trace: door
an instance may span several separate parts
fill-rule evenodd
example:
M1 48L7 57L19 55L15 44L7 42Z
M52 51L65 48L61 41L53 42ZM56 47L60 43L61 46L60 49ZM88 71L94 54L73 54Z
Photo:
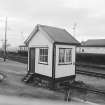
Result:
M30 48L29 51L29 72L31 73L35 73L35 48Z

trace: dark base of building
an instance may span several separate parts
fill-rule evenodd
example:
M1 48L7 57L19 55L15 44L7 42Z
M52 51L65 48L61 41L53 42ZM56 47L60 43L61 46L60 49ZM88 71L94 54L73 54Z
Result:
M54 78L54 79L51 77L50 77L43 75L35 73L33 74L29 74L29 73L24 77L23 81L25 81L27 83L31 83L37 86L40 86L46 88L53 89L57 89L63 87L64 87L64 85L65 83L69 85L68 86L75 81L75 75L68 76L59 78Z

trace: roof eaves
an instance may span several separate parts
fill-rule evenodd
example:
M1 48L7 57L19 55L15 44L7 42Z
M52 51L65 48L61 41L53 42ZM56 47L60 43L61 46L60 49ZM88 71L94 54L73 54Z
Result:
M80 43L71 43L59 42L53 42L56 44L62 44L69 45L73 45L80 46Z

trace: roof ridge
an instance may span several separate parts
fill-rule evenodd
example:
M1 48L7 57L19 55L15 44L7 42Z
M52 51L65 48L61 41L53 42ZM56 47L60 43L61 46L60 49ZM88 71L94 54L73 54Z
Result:
M41 29L46 32L49 36L54 42L65 43L78 44L80 43L78 42L80 41L76 40L76 38L75 38L67 31L65 30L67 29L55 27L46 25L42 25L38 24L36 25L37 29ZM33 37L28 37L28 40L25 42L28 43L31 39ZM35 36L34 35L32 32L33 35L31 36ZM35 28L34 30L36 31Z
M38 24L38 26L45 27L53 28L62 30L66 30L64 28L58 27L53 26L45 25Z

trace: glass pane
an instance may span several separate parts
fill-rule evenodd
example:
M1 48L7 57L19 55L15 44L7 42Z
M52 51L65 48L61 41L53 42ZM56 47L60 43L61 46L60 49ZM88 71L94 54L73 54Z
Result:
M44 49L42 49L42 55L44 55Z
M59 49L59 63L64 63L64 61L65 49Z
M45 58L45 62L48 62L48 56L43 57Z
M42 56L42 62L44 62L44 56Z
M43 62L43 56L40 56L40 62Z
M44 55L48 55L48 49L44 49L45 51L44 50Z
M40 62L44 62L47 63L48 61L48 49L44 48L41 48L40 51L40 56L39 54L40 59L39 57Z
M40 55L44 54L43 53L43 49L40 49Z
M71 62L71 49L66 49L66 62Z
M72 62L72 50L70 49L69 53L70 57L69 55L69 61Z

